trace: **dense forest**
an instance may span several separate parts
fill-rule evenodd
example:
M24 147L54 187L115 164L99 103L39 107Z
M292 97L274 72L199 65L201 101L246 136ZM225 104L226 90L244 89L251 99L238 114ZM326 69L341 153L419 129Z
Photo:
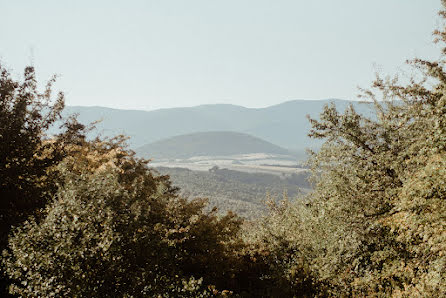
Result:
M352 106L341 114L334 105L326 105L318 119L311 119L310 137L325 140L322 148L312 154L308 162L313 174L314 189L302 199L270 202L268 214L248 223L230 211L222 216L215 208L207 209L205 199L185 199L168 177L151 170L147 160L137 158L125 145L125 137L88 139L86 135L92 127L79 123L74 116L61 119L65 95L52 93L53 78L43 90L38 89L34 67L26 67L23 80L16 81L4 65L0 66L0 234L3 297L8 294L24 297L208 297L216 296L261 297L366 297L446 297L446 77L445 64L446 46L442 55L438 61L410 60L417 74L407 84L395 78L377 78L370 89L363 90L363 97L375 105L374 117L361 116ZM442 27L434 33L438 43L445 47L446 29ZM59 133L50 135L47 130L60 120L63 124ZM446 10L439 13L445 20Z
M301 198L308 192L311 187L308 181L309 175L309 171L303 170L296 173L279 175L266 173L250 173L214 167L208 171L195 171L183 168L177 168L157 167L156 170L161 174L169 176L174 186L178 187L182 196L193 198L207 198L209 201L209 207L217 207L220 213L231 211L235 212L239 216L250 220L261 217L267 210L267 202L276 201L283 198L284 195L292 199Z

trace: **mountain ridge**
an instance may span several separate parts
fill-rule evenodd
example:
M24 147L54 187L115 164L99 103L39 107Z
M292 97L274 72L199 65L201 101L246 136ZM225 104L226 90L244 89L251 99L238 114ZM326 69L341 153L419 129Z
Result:
M79 121L86 124L101 119L103 120L96 125L97 129L95 133L100 133L105 136L110 136L118 134L124 134L130 137L129 144L132 149L170 137L198 132L211 131L231 131L249 134L289 150L304 152L305 148L315 148L321 145L319 141L308 138L307 134L310 128L306 115L317 118L325 105L333 101L341 112L351 103L361 111L364 107L357 101L351 101L339 99L326 99L324 100L291 100L279 104L261 108L250 108L229 104L209 104L190 107L167 108L148 111L144 110L127 110L99 107L67 106L64 112L65 116L77 112Z
M76 105L68 105L67 108L95 108L112 110L121 111L149 112L161 111L165 110L186 109L191 109L203 107L208 107L223 106L234 107L252 110L258 110L267 109L275 107L294 103L309 102L324 102L328 101L341 102L350 102L359 103L364 101L356 101L334 98L328 98L324 99L302 99L288 100L277 104L273 104L265 107L248 107L241 105L223 103L207 104L201 104L193 106L185 106L165 108L147 109L142 109L130 108L132 109L110 107L95 105L90 106Z

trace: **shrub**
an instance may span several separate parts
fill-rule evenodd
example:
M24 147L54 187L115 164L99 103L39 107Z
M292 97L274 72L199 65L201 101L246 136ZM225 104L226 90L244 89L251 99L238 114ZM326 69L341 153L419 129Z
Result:
M58 167L62 181L52 203L47 206L41 221L31 218L22 226L16 229L9 240L9 251L4 251L3 265L13 282L10 288L11 293L23 296L148 296L158 295L179 296L195 296L199 291L203 295L219 291L207 285L227 286L236 263L232 258L239 245L237 238L241 222L232 214L218 218L214 211L204 213L205 200L188 201L177 196L167 177L155 175L144 167L144 162L135 160L127 151L117 149L109 150L105 156L100 150L106 143L102 142L94 146L80 148L75 162L68 159Z

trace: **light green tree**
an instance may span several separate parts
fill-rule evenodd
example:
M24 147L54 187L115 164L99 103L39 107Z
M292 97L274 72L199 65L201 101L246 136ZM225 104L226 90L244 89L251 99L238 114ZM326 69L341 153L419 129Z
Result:
M410 296L439 297L446 296L446 194L445 190L446 128L446 87L445 56L438 61L414 60L409 62L418 73L408 84L403 84L396 78L377 78L370 90L363 90L363 96L372 111L368 114L358 114L352 105L341 114L334 105L326 106L318 119L310 119L312 126L310 136L326 140L321 149L312 155L309 162L313 170L315 189L304 202L288 203L268 217L252 237L277 259L272 266L277 267L276 276L285 278L291 284L299 284L311 277L319 295L346 296ZM438 42L444 44L446 40L446 29L434 32ZM444 20L446 12L440 12ZM295 272L307 272L302 275Z

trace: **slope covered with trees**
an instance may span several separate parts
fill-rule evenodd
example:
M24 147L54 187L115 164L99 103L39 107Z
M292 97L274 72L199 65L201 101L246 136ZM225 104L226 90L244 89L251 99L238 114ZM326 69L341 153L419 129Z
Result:
M284 175L278 175L263 173L248 173L215 167L207 171L195 171L183 168L177 168L157 167L156 170L164 175L169 175L173 184L179 187L181 194L192 198L197 197L209 199L209 205L217 207L220 212L224 212L231 211L235 212L240 216L251 220L262 216L267 210L265 203L270 200L275 199L281 199L285 192L290 198L295 199L302 196L309 191L311 187L308 181L310 173L306 170L296 173Z
M219 131L217 132L201 132L190 134L177 136L165 139L140 147L135 150L138 155L146 158L163 159L188 158L196 156L223 156L254 153L260 153L286 155L291 155L290 151L263 140L247 134L227 131Z

